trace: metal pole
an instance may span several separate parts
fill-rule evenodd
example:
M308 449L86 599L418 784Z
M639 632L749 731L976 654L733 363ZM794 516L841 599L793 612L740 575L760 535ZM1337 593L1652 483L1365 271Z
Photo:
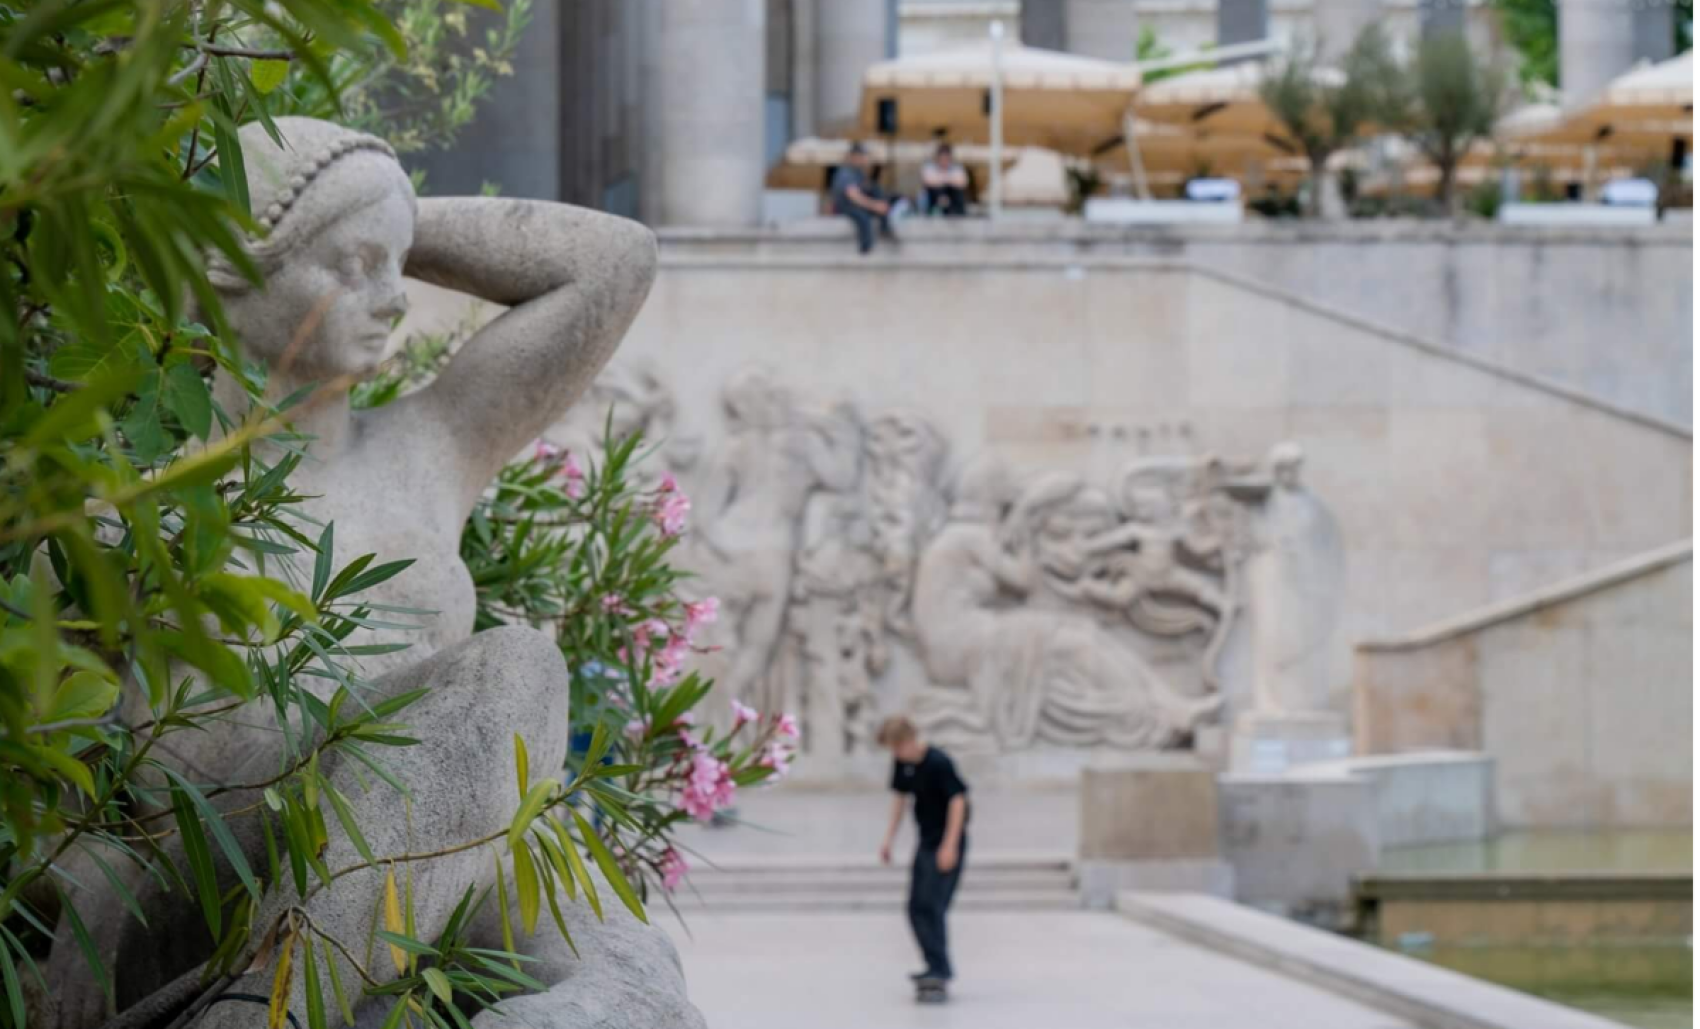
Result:
M990 126L990 149L991 153L989 213L992 220L1000 219L1002 212L1003 92L1002 69L1004 26L1002 20L994 20L990 27L992 43L992 62Z
M1144 202L1152 199L1145 169L1137 141L1136 119L1131 106L1123 115L1124 131L1123 135L1133 177L1136 195Z

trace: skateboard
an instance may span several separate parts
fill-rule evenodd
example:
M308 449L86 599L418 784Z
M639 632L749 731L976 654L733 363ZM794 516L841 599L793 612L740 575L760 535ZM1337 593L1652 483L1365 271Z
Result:
M924 978L915 981L917 1002L923 1004L942 1004L948 1002L948 980L932 978Z

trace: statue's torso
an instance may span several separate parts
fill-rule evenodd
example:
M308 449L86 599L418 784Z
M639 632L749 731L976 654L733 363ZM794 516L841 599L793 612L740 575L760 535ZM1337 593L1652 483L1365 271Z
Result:
M314 495L303 505L305 513L322 523L334 523L333 566L338 570L363 554L376 554L369 568L390 561L411 559L413 564L391 579L355 595L354 599L433 612L422 616L379 611L372 616L378 621L422 625L418 630L378 629L358 632L349 643L409 642L406 652L360 658L360 668L367 679L415 662L471 636L476 610L476 596L470 574L459 554L459 541L467 514L462 503L463 489L449 455L423 453L420 447L385 445L384 437L400 427L375 412L346 451L328 463L315 462L310 455L291 481L302 494ZM310 580L311 554L299 556Z

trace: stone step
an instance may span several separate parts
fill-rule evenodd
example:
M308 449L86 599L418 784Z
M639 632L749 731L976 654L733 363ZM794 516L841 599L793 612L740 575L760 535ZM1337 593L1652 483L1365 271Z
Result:
M906 889L855 892L823 891L724 895L694 892L688 887L683 887L674 895L673 903L682 912L749 913L811 911L859 912L864 911L902 912L906 901ZM952 911L989 911L1076 910L1082 905L1072 889L1049 889L978 892L963 888L953 900Z
M906 870L900 873L846 873L838 875L777 875L758 873L692 872L690 879L693 887L703 893L734 894L832 892L837 893L907 889L908 875ZM971 868L960 889L980 893L1037 890L1074 891L1074 877L1069 872L1007 872L982 874Z

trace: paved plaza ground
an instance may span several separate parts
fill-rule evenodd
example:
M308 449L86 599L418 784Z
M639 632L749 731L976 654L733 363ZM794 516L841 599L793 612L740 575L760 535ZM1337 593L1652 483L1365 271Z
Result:
M1115 914L1082 912L966 912L952 916L950 927L959 974L950 1006L917 1006L905 976L920 965L904 918L895 913L687 914L689 936L670 916L663 919L679 945L691 996L715 1029L944 1029L1409 1029L1407 1023L1307 985L1147 929Z
M751 910L737 895L709 890L710 870L701 875L704 906L688 905L683 928L670 914L660 918L680 947L690 994L715 1029L906 1029L910 1027L969 1027L989 1029L1407 1029L1404 1022L1305 984L1153 930L1117 914L1062 910L956 910L949 923L959 978L947 1008L918 1006L906 976L921 965L897 893L879 896L880 906L861 911ZM685 840L699 856L694 863L800 865L837 859L872 863L889 808L889 795L879 790L825 791L784 789L748 792L740 797L739 816L750 826L687 830ZM987 791L978 797L972 826L969 879L995 861L1029 853L1073 855L1079 802L1072 791L1009 793ZM907 824L897 850L905 856L913 845Z

